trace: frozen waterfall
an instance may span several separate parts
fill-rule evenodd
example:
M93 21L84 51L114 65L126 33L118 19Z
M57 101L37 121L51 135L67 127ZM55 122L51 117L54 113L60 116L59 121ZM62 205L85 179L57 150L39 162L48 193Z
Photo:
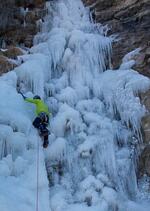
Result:
M40 156L39 205L39 211L139 211L148 211L145 204L141 207L137 201L139 192L137 187L136 168L138 153L138 145L142 140L140 130L140 122L145 113L145 108L141 104L137 93L146 91L150 86L150 80L133 70L129 61L125 58L119 70L111 70L112 38L105 35L106 27L92 23L88 9L83 6L81 0L57 0L47 2L48 14L43 22L42 31L35 36L34 45L27 54L18 58L22 63L12 72L6 74L0 78L0 128L0 211L26 211L35 210L36 196L36 184L37 146L41 141L36 130L32 126L32 121L34 117L34 107L23 100L16 90L21 90L25 95L31 97L35 94L39 95L46 101L52 114L50 124L49 146L45 151L40 146Z

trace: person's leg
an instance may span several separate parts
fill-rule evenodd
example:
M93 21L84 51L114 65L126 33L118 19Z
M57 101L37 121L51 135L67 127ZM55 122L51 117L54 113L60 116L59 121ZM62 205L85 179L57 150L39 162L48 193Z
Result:
M49 131L46 127L43 132L43 140L44 138L43 147L46 148L47 147L49 143L48 137L49 133Z
M49 143L48 138L48 134L44 136L44 140L43 145L44 148L47 148Z
M50 116L46 115L46 122L45 126L46 128L46 132L44 138L43 147L46 148L48 147L49 142L48 137L50 133L48 129L47 128L47 127L49 123L49 117Z
M46 114L47 118L47 124L49 124L49 116L47 115Z
M47 147L49 143L48 139L49 131L47 128L48 122L49 122L49 118L47 115L47 121L46 122L42 122L41 118L40 117L36 117L34 121L33 122L33 126L39 130L39 134L42 138L43 136L44 141L43 142L43 147L46 148Z
M43 147L46 148L48 146L49 142L48 140L49 130L47 129L45 124L40 124L39 128L38 128L40 133L39 133L43 140Z

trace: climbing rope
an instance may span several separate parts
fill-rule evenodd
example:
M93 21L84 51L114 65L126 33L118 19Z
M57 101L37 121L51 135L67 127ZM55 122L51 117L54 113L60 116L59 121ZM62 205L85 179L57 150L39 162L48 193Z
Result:
M39 209L39 151L40 147L39 140L37 142L37 172L36 170L37 177L36 192L36 211L40 210Z

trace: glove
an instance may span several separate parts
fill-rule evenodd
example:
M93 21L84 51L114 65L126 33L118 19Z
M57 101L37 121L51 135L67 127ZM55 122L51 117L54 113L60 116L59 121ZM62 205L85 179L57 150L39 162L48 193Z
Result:
M22 96L24 99L24 100L28 97L25 96L20 92L19 92Z

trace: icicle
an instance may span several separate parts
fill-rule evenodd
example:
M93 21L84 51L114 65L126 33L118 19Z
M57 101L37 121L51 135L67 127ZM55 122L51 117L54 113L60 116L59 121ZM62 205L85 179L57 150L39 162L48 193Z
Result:
M140 129L140 121L146 110L141 104L138 95L139 91L146 91L150 86L150 80L131 69L132 62L131 58L138 54L138 50L125 56L119 71L107 70L111 68L112 43L113 37L106 37L108 27L90 22L89 9L85 9L81 0L61 0L46 3L48 12L42 23L41 30L34 38L34 46L29 50L29 54L18 57L21 65L12 72L0 77L0 98L3 99L0 103L0 163L1 191L4 197L0 197L0 204L9 204L19 210L23 208L27 210L34 210L34 200L36 185L35 175L36 167L40 168L39 192L40 210L49 211L49 196L52 210L58 211L67 210L103 210L107 211L122 210L131 210L128 199L133 199L137 191L136 164L135 160L138 153L136 147L141 138ZM16 85L28 96L39 95L45 99L51 113L49 128L51 132L49 136L49 147L44 151L41 147L41 141L36 130L32 126L32 122L35 117L33 107L24 101L22 97L16 90ZM8 185L11 196L13 193L19 203L14 206L13 201L7 192ZM39 167L37 163L37 150L39 151ZM50 189L48 194L48 183L46 169L48 174ZM14 192L14 187L20 190ZM10 210L7 206L6 210Z

